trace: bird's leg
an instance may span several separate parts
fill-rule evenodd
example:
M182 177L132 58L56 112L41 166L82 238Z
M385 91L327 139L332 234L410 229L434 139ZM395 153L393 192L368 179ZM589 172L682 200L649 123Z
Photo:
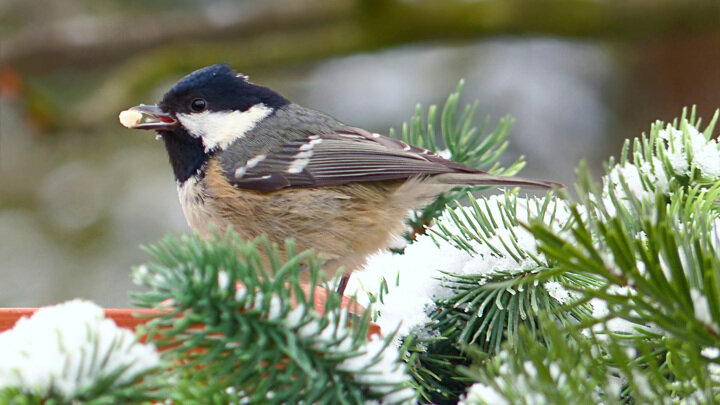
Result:
M344 296L344 292L348 284L350 275L348 274L344 274L341 278L337 287L336 293L342 298Z

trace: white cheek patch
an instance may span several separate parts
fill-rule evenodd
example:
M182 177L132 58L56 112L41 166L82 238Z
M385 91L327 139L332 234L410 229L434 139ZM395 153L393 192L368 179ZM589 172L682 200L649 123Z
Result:
M180 122L191 135L202 139L206 152L225 148L238 139L244 136L272 112L272 109L263 104L258 104L245 111L206 111L199 113L186 114L182 113L177 114L177 117Z

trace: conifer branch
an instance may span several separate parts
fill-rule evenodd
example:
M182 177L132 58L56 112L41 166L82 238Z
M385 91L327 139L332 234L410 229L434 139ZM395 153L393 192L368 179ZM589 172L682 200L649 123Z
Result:
M498 175L513 175L519 172L525 165L524 157L520 157L507 168L500 167L497 160L508 146L507 137L514 122L509 116L503 117L492 131L486 132L490 119L486 116L479 128L473 125L477 108L477 101L464 107L460 113L458 106L465 80L460 80L455 91L448 96L440 115L440 136L444 145L438 145L436 139L437 117L438 110L436 105L429 106L426 119L420 104L416 105L416 112L409 123L403 123L401 133L396 133L394 129L390 129L389 136L397 138L407 143L427 149L451 160ZM420 234L424 234L427 226L443 212L447 204L463 198L468 191L487 189L489 186L473 187L455 187L452 191L437 197L433 202L414 214L408 222L411 230L404 236L410 243Z
M263 238L246 243L230 231L227 235L204 241L197 237L169 238L148 249L156 261L134 271L137 282L150 288L149 292L135 295L140 307L167 308L167 312L148 323L147 337L166 349L163 355L174 368L162 377L177 381L179 385L167 391L167 397L177 402L215 396L224 401L308 403L357 403L374 398L384 404L405 403L414 397L396 348L390 344L393 335L368 339L367 334L370 312L366 310L356 317L340 307L340 298L330 293L321 314L314 310L314 288L320 280L319 262L310 251L296 253L292 240L286 243L287 261ZM310 273L309 295L305 293L298 280L301 269ZM259 250L269 254L269 266L262 261Z
M597 384L596 394L606 403L628 402L645 403L667 402L706 403L720 400L720 348L720 254L718 250L718 198L720 194L720 150L712 135L717 113L703 132L699 131L700 123L691 109L689 116L684 112L680 120L664 127L662 123L653 124L650 134L626 143L618 163L611 160L601 186L593 182L586 168L581 169L578 187L578 202L570 204L575 220L571 233L557 234L541 221L533 221L530 227L546 257L553 259L564 274L591 274L599 280L599 285L569 286L593 304L594 323L578 325L577 329L591 334L593 351L604 354L600 358L576 353L584 361L607 376L613 373L621 378L624 385L621 391L604 386L601 379L584 376ZM491 391L510 401L519 390L501 384L494 384ZM559 395L561 391L544 391L539 396ZM573 392L585 392L574 382Z

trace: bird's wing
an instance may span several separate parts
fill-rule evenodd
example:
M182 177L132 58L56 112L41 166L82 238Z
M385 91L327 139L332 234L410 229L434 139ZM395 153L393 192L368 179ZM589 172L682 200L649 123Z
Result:
M270 191L290 187L318 187L344 184L351 182L359 182L402 179L418 176L448 173L484 173L458 163L450 161L430 151L409 145L403 142L356 128L348 127L335 133L310 135L285 143L265 154L251 157L226 171L229 182L236 187L260 191Z

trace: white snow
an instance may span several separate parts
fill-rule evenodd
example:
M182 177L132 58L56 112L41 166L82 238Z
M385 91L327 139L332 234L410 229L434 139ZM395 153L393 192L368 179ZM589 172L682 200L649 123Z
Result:
M229 285L230 281L230 277L227 271L225 270L219 270L217 275L218 287L221 290L226 290Z
M509 405L509 402L491 387L482 383L475 383L469 389L466 397L461 399L458 403L458 405L479 405L483 404L504 405Z
M562 374L562 370L559 365L555 362L552 362L548 367L549 373L552 379L556 381L559 379Z
M544 287L550 296L561 304L567 304L571 302L579 296L566 288L556 281L549 281L544 284Z
M300 337L307 338L314 336L320 331L320 324L316 321L310 321L297 330Z
M637 328L643 327L642 326L617 317L613 317L608 319L605 325L599 324L594 326L593 330L600 333L601 338L605 332L609 332L631 334L636 333ZM593 298L590 302L593 317L597 319L602 319L607 317L611 314L608 308L607 302L601 299ZM607 292L613 295L617 295L626 296L633 295L633 290L628 287L620 287L613 285L607 288ZM587 330L584 334L590 334Z
M614 215L614 208L609 199L609 190L613 189L622 202L628 198L621 182L621 178L625 180L630 193L639 200L652 201L656 190L668 194L669 177L689 175L691 170L695 169L699 170L701 177L717 179L720 175L720 152L716 139L706 139L705 135L686 121L683 121L679 130L670 124L658 131L658 142L664 145L666 149L665 154L670 167L668 172L658 157L652 157L649 161L642 158L635 158L634 163L616 164L603 179L603 192L606 207L608 207L611 215ZM643 184L642 178L647 179Z
M616 165L608 174L605 178L604 193L607 197L609 187L613 187L617 195L622 199L627 198L623 187L621 179L625 181L631 194L637 198L643 200L652 200L656 189L663 191L667 191L667 178L665 172L659 159L653 158L652 165L646 162L636 162L636 164L627 163L624 165ZM643 184L641 177L646 176L649 180L647 184ZM611 206L612 203L608 200L605 206Z
M379 313L376 321L383 331L392 331L399 327L398 338L405 336L413 329L425 325L429 320L427 313L433 309L433 299L450 297L454 291L443 284L443 271L464 275L482 275L497 271L519 272L535 269L539 265L528 256L518 261L507 254L498 254L489 246L493 246L503 253L503 242L510 245L511 232L515 234L520 249L530 252L542 261L543 257L537 250L533 236L520 225L505 227L500 212L507 203L505 195L498 195L487 198L487 205L498 226L493 235L487 239L488 243L482 243L472 240L467 241L476 253L471 254L457 247L452 243L427 234L419 236L416 241L407 247L404 254L399 255L386 251L371 256L363 271L354 272L347 290L349 295L355 294L361 304L368 305L370 301L366 293L376 294L380 290L381 280L385 278L389 290L374 307ZM517 197L517 218L522 222L537 214L541 200ZM553 200L546 214L547 222L555 204L557 209L553 227L559 230L568 220L570 212L566 204L559 200ZM431 229L438 230L441 225L456 235L461 232L446 212ZM462 219L464 211L472 208L458 208L453 211ZM558 297L562 287L558 285L555 290ZM477 200L481 207L485 207L484 200ZM473 213L468 211L469 217L473 218Z
M530 378L534 379L537 378L537 369L534 364L531 361L527 360L523 363L523 368Z
M53 394L69 399L115 373L120 373L111 385L114 387L133 382L141 374L159 365L159 357L154 345L137 342L133 331L118 327L111 319L105 319L103 309L91 302L77 299L53 306L42 308L30 317L20 319L13 328L0 334L0 388L15 387L24 392L45 396Z
M681 131L668 124L666 129L658 131L658 137L666 141L668 152L667 156L672 167L675 173L680 174L687 174L689 167L688 160L685 153L685 149L683 143L683 135Z
M720 218L715 218L717 219L714 219L712 224L711 233L712 233L710 241L713 247L716 249L720 248Z
M247 290L244 286L240 285L239 284L236 288L235 297L234 296L235 301L240 301L244 300L247 295L248 291Z
M720 355L720 348L716 347L706 347L701 350L701 355L707 358L713 359L717 359Z
M384 403L410 402L410 399L414 398L414 391L409 387L396 391L392 391L397 385L409 382L409 378L405 371L405 364L400 361L398 351L392 344L388 344L377 335L373 335L368 343L364 345L362 353L345 360L338 366L338 370L356 373L355 380L361 382L368 383L371 390L384 395Z
M706 139L705 135L696 128L685 121L681 124L681 129L676 129L672 125L668 124L665 129L658 131L658 137L664 140L668 143L669 154L668 157L675 173L680 174L687 174L691 167L695 167L699 169L703 177L720 177L720 150L718 150L718 145L715 139Z
M510 249L529 252L543 262L544 258L536 249L534 238L523 227L510 225L502 221L501 211L506 197L500 195L477 201L485 214L496 219L495 233L482 242L468 238L464 241L475 251L471 253L457 247L453 242L426 235L419 236L417 240L406 248L404 255L398 255L385 251L370 257L363 271L355 272L348 287L348 295L355 293L361 304L368 305L371 300L366 293L377 295L383 278L390 289L374 307L377 311L377 322L384 331L399 329L399 337L406 336L412 329L420 329L430 321L427 315L433 308L433 301L453 295L453 290L443 285L444 271L460 275L485 275L498 270L513 272L532 270L539 265L528 255L517 260L507 253L504 245L510 246L511 235L516 236L518 249ZM668 193L670 176L687 174L691 168L696 168L706 177L720 177L720 154L716 140L707 140L703 134L685 120L679 130L669 126L658 131L659 141L666 146L670 169L666 168L658 157L653 157L648 160L637 157L634 162L615 165L603 179L604 202L610 213L614 215L614 206L608 197L611 188L623 204L627 204L626 191L622 185L622 179L628 186L627 192L642 200L652 200L656 191ZM537 213L537 206L533 199L517 198L517 219L524 222ZM544 284L550 295L559 302L564 303L574 298L560 283L552 281ZM430 230L438 231L442 226L455 235L463 235L446 212ZM558 209L553 228L559 231L562 224L569 220L570 213L566 204L554 201ZM616 318L609 321L608 326L613 331L631 332L634 325ZM709 312L705 311L701 298L697 298L696 314L701 320L709 321ZM607 315L607 310L599 300L592 300L596 317ZM456 208L454 213L466 222L463 211L471 208ZM610 256L605 264L611 268L615 266ZM640 271L644 274L643 264L639 263ZM469 217L474 217L473 212L468 211Z
M692 287L690 290L690 294L693 305L694 312L695 318L707 325L713 325L713 321L710 310L710 306L707 298L701 291L696 288Z
M272 295L269 302L268 313L268 320L275 320L279 319L282 314L283 307L280 298L276 295Z
M651 398L655 397L654 393L650 385L648 378L643 374L634 368L632 371L632 381L634 385L637 390L643 397L647 398Z
M307 306L300 304L288 312L284 319L286 324L290 328L295 328L300 325L300 323L305 315L307 311Z
M720 383L720 364L713 362L708 362L707 365L708 372L712 381L716 383ZM716 360L720 357L720 347L706 347L701 350L701 356L709 359Z
M353 349L353 338L349 327L348 312L344 309L336 313L329 313L329 322L323 327L319 318L314 318L301 325L302 318L309 313L307 307L300 305L289 312L283 321L288 328L293 329L300 337L311 340L310 346L325 353L354 353L349 357L343 360L336 366L339 371L352 374L355 381L368 384L368 389L383 396L383 403L410 403L415 396L414 390L409 387L410 378L405 371L405 363L400 361L398 347L387 343L377 335L372 335L369 341ZM408 386L399 390L393 391L400 383Z

